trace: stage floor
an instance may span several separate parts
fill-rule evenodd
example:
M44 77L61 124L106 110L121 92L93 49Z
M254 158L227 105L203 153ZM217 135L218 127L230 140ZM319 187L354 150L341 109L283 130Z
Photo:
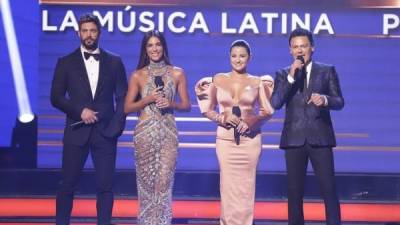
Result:
M54 197L48 197L44 198L34 197L3 198L0 198L0 223L5 224L49 224L54 220L55 210L55 201ZM351 203L341 202L342 218L344 224L386 224L393 222L400 221L400 203L381 203L377 202ZM195 225L206 224L218 224L220 205L218 200L209 201L177 200L173 202L173 210L174 224L191 224ZM287 201L256 201L254 216L257 224L284 224L287 220ZM136 199L121 198L115 200L113 214L115 224L135 224L138 207L138 203ZM94 224L96 215L95 198L79 198L75 200L72 214L74 222L78 224ZM311 224L321 224L325 217L323 202L306 202L304 206L305 218Z

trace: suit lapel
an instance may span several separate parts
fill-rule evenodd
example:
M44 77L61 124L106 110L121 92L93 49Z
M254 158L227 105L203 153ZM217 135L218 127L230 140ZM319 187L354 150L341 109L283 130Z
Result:
M308 87L306 90L307 95L307 99L309 99L314 91L316 85L316 81L318 77L319 71L320 70L319 65L315 62L313 62L312 65L310 73L310 77Z
M95 94L94 99L96 99L101 91L101 90L103 86L105 77L107 73L108 72L106 72L108 68L107 67L108 64L106 63L107 59L107 55L101 48L100 50L99 67L99 74L98 81Z
M77 68L76 69L79 73L80 79L82 82L82 84L86 93L92 98L92 95L89 81L87 71L85 66L80 48L78 48L74 53L74 64Z
M302 82L300 83L301 87L300 87L302 90L303 97L305 102L307 102L309 98L308 96L309 94L308 95L307 79L307 74L306 70L303 70L302 77Z
M313 92L316 85L316 82L318 78L318 76L320 73L320 68L318 64L319 63L313 62L310 74L310 81L308 89L311 94Z

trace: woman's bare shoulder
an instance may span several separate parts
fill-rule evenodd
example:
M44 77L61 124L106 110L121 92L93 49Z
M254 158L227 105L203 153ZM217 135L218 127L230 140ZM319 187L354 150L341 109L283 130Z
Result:
M214 75L213 80L213 82L217 85L221 84L225 82L226 82L229 77L228 73L216 73L218 74Z
M249 73L248 78L248 80L251 85L254 86L258 86L260 84L261 80L259 76L251 75Z
M134 80L141 81L145 79L147 77L148 73L146 69L144 68L136 70L131 73L131 78L129 79Z
M171 70L173 75L176 76L184 76L185 74L184 69L180 67L174 66L171 65Z

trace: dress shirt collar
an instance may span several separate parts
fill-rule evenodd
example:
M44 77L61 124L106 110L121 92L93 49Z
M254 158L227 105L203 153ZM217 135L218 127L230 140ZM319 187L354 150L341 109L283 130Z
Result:
M305 67L306 71L306 73L309 75L311 71L312 65L312 61L311 61L306 65L306 69Z
M81 54L84 60L86 60L84 56L84 52L87 52L93 54L100 54L100 50L99 47L97 48L93 51L92 52L88 51L85 47L81 45L80 50L81 48Z

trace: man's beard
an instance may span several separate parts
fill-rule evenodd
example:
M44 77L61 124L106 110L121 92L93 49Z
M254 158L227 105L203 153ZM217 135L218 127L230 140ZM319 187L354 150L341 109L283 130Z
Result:
M85 48L89 50L93 50L97 49L98 45L98 39L94 39L89 38L82 40L81 38L81 43ZM90 39L91 41L91 43L86 43L88 42L86 41Z

